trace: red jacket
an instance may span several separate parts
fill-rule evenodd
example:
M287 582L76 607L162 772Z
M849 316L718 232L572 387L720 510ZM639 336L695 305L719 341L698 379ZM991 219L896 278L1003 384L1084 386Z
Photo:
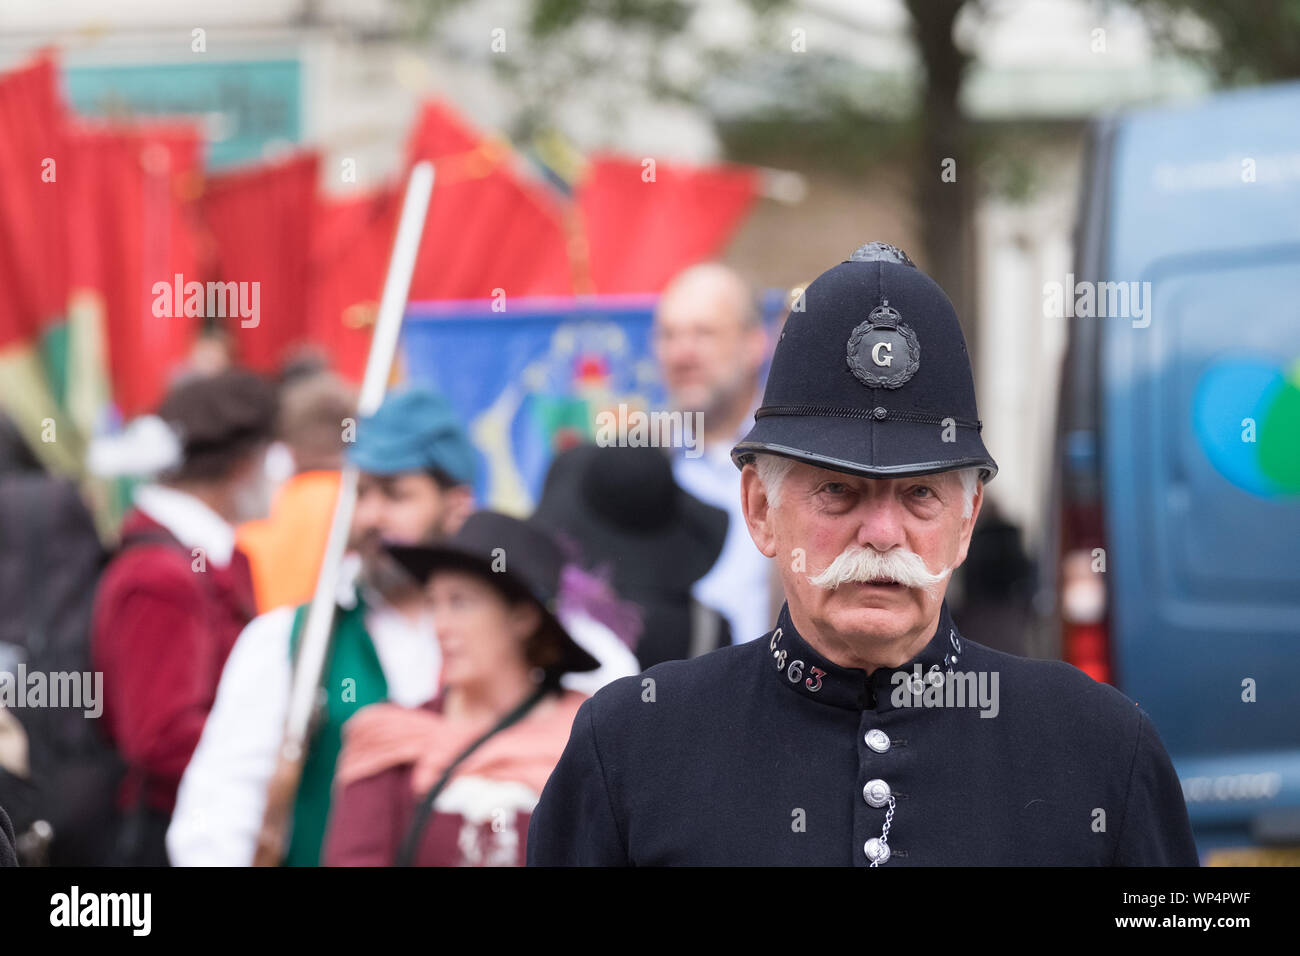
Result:
M152 808L171 813L181 776L195 748L215 696L222 669L238 635L254 615L253 587L247 558L236 549L226 568L193 569L191 552L154 521L138 510L130 512L123 526L124 543L132 535L162 536L167 540L127 546L108 566L98 585L92 626L91 651L95 669L103 673L104 727L130 768L119 799L124 808L137 804L140 773L148 776L147 801Z

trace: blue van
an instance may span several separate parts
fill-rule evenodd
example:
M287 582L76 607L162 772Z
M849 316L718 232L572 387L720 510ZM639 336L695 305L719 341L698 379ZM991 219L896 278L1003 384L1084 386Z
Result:
M1125 692L1151 716L1178 770L1204 865L1300 864L1300 83L1225 93L1187 107L1133 112L1097 124L1092 132L1077 224L1075 273L1062 284L1069 331L1061 387L1052 495L1041 608L1050 609L1059 656Z

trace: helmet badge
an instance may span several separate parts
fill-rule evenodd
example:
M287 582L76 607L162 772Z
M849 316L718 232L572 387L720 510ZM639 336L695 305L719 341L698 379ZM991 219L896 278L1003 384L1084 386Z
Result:
M847 342L847 360L849 368L857 379L869 387L898 388L908 381L919 368L920 346L915 332L903 322L900 313L889 305L887 299L870 313L868 319L854 328Z

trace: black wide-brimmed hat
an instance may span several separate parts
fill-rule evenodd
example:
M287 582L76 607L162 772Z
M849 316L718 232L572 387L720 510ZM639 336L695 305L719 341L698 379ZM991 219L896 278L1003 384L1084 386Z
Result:
M572 539L582 550L587 565L611 564L614 586L623 592L631 585L648 584L667 590L688 587L709 571L721 555L729 522L728 512L705 503L680 487L675 481L670 460L656 447L579 445L560 453L551 464L533 520Z
M920 475L978 466L985 483L997 473L997 464L982 443L970 360L955 310L939 285L919 270L901 250L883 243L870 243L811 283L803 295L802 307L791 310L776 346L761 406L756 410L754 427L730 452L734 463L740 468L761 451L839 471L878 478Z
M387 545L386 549L409 573L422 583L438 570L457 570L475 573L494 585L509 599L531 599L541 608L543 619L542 629L554 636L563 649L560 662L553 669L555 674L598 670L600 663L573 639L557 616L557 605L564 559L561 549L548 532L534 523L491 511L480 511L470 515L453 537L436 545L419 546Z

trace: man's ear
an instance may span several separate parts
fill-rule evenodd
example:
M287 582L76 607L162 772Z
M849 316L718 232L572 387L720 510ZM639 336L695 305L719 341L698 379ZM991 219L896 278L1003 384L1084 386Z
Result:
M954 568L958 567L965 561L974 526L979 516L983 499L984 486L982 481L977 481L976 488L972 501L972 511L970 516L962 519L961 534L958 553Z
M448 537L454 535L468 517L475 509L475 505L472 488L467 485L458 485L444 491L443 504L444 508L442 524L443 534Z
M271 446L269 442L260 445L242 457L230 470L231 484L236 485L265 478L267 467L267 456Z
M756 467L751 463L744 466L741 476L742 509L751 538L762 554L770 558L775 556L777 552L775 531L772 525L773 511L762 482L759 478Z

